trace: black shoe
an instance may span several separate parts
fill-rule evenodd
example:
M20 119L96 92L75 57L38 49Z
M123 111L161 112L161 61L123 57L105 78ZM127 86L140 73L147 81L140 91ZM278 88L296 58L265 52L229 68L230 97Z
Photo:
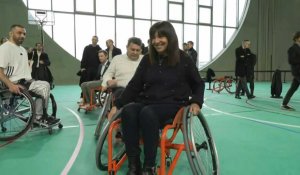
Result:
M242 98L238 95L235 95L236 100L237 99L241 99Z
M282 105L281 108L281 109L285 110L294 111L296 110L290 106L286 105Z
M155 175L155 167L144 167L143 172L142 170L142 175Z
M252 99L256 97L254 95L250 95L249 97L248 95L248 99Z
M128 175L140 175L141 173L141 165L140 158L138 157L128 157L128 163L129 161L128 167L129 169L127 173L125 174Z
M50 125L55 125L59 123L60 121L60 119L52 116L48 116L45 120L45 124Z

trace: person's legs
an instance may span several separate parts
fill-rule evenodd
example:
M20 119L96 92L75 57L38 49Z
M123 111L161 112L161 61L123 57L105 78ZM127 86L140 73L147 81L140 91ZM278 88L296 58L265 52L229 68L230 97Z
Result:
M159 130L168 119L173 118L174 118L176 114L180 107L180 106L173 104L155 104L151 105L144 106L139 115L139 121L142 133L144 144L144 153L145 157L144 164L144 168L150 167L154 167L155 165L155 161L157 152L157 148L159 139Z
M91 81L83 83L82 86L84 85L84 92L83 90L86 100L85 98L86 102L86 103L90 103L91 97L90 98L91 92L92 88L93 89L101 86L101 82L103 82L99 80L97 81ZM93 98L93 104L95 104L95 93L92 98Z
M254 75L250 76L248 80L250 85L250 95L252 95L253 97L254 93L254 76L252 76Z
M83 101L85 103L89 103L89 92L87 91L89 91L87 86L88 82L83 82L81 85Z
M140 158L139 137L140 139L139 120L139 114L144 105L139 103L133 103L127 105L123 107L123 110L121 114L120 114L122 119L121 122L122 126L123 138L125 145L126 153L128 157L129 165L129 170L127 174L129 175L133 175L138 174L141 168Z
M300 83L300 78L296 78L294 77L290 87L285 96L282 104L284 106L286 106L289 102L294 93L298 88Z
M240 99L241 99L240 94L241 88L242 90L241 82L241 78L239 77L237 77L236 90L235 94L235 98Z

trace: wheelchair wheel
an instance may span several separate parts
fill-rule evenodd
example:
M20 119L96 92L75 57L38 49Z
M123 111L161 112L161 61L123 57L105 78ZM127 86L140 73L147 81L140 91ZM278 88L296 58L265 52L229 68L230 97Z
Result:
M94 136L95 134L96 139L98 139L102 132L104 127L108 122L107 116L111 108L112 104L112 93L108 93L107 95L106 93L105 99L103 105L103 109L102 107L101 111L99 115L99 119L95 130ZM103 95L102 98L104 97Z
M112 117L111 121L110 121L106 124L100 137L97 144L96 153L96 164L99 169L103 171L107 171L108 169L108 142L107 135L108 137L108 132L113 121L115 121L119 116L120 110L117 114ZM116 163L119 162L124 155L125 153L125 145L121 140L121 138L117 137L120 127L116 128L113 128L113 136L112 140L113 144L113 148L112 159L116 161Z
M224 82L223 81L215 80L213 83L213 91L218 92L216 93L220 93L224 88Z
M7 141L16 139L24 134L29 130L32 125L33 121L35 117L35 106L32 98L28 92L26 90L20 89L21 93L17 95L15 94L11 94L8 90L6 94L10 95L6 97L0 97L1 98L0 103L0 129L1 127L0 136L0 140L3 141Z
M226 78L225 81L225 88L228 93L233 94L235 93L236 87L234 80L231 78Z
M48 108L47 112L49 115L50 116L56 117L57 107L57 106L56 102L52 93L50 93L50 96L48 104Z
M188 114L188 109L186 109L184 115L183 121L183 125L184 141L186 149L187 157L189 161L193 174L210 175L219 175L219 166L218 157L215 145L208 125L203 115L199 114L198 116L192 116Z

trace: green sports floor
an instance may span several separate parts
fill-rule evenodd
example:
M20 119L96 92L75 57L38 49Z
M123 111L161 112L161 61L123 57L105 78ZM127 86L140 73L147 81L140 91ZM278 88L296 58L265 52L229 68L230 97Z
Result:
M220 94L205 90L205 103L202 111L206 118L209 125L215 141L219 158L221 175L300 175L300 90L297 91L292 98L290 103L297 111L287 111L279 109L283 99L276 99L270 98L270 82L256 82L255 91L256 99L248 100L242 96L242 99L235 99L233 95L228 94L224 89ZM0 142L0 175L57 175L61 174L78 175L101 175L107 173L97 169L95 159L96 140L93 135L101 108L85 114L84 111L77 112L77 102L81 88L75 86L56 86L52 93L53 93L56 99L58 107L58 115L61 119L64 126L62 130L55 128L53 134L49 135L47 130L33 130L29 132L22 137L10 143L6 142ZM173 174L178 175L191 173L185 153L183 153ZM284 96L291 83L284 83L282 95ZM126 174L126 165L117 173L121 175Z

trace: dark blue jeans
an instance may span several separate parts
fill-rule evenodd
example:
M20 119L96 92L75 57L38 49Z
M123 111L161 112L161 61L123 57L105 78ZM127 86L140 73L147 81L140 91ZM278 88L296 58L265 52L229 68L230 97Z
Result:
M159 129L164 126L165 122L175 117L176 113L180 108L180 106L175 104L155 104L147 105L140 103L132 103L125 106L121 114L122 121L122 125L123 137L125 143L127 156L133 158L133 157L138 158L140 155L139 140L141 135L144 143L144 167L151 167L155 166L155 161L157 153L157 149L159 138Z

